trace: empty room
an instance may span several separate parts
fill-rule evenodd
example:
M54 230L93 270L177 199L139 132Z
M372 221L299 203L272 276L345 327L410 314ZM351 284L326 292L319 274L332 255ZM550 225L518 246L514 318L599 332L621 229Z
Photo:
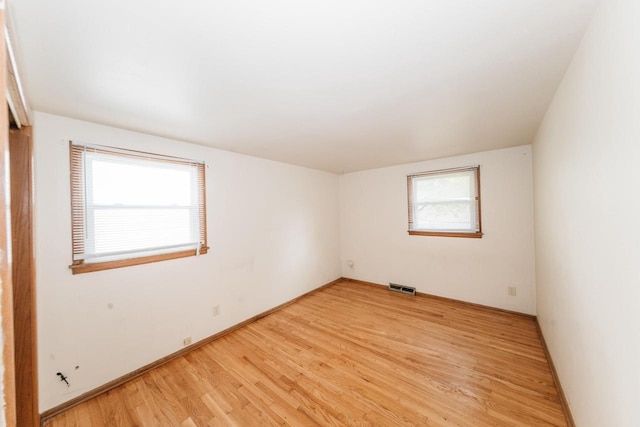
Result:
M9 0L1 2L3 95L0 249L1 316L3 351L0 426L404 426L640 426L640 122L640 3L636 0L554 0L152 1Z

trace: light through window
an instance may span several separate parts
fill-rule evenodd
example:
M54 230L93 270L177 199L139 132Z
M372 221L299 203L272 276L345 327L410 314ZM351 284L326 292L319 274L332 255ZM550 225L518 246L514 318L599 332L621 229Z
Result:
M200 162L106 147L71 144L72 199L73 221L73 273L99 270L192 255L206 252L204 164Z
M436 171L408 175L409 234L461 237L482 237L481 224L480 203L479 167L473 167Z

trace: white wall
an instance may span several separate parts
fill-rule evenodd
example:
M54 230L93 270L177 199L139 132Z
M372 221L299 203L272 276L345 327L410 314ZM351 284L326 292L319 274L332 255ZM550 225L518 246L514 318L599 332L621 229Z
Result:
M535 140L534 149L537 279L537 310L541 326L577 424L581 426L640 426L640 200L640 26L640 3L636 0L609 0L602 3L559 89Z
M418 291L531 314L535 314L535 286L534 263L531 147L527 146L511 148L347 174L340 177L340 191L342 276L384 284L391 282L416 287ZM421 236L408 236L407 191L406 175L411 173L472 165L481 165L482 224L484 235L483 239ZM517 286L517 297L506 295L508 286ZM347 260L354 260L353 268L347 267Z
M43 411L182 348L184 338L190 336L197 341L340 277L339 252L338 176L332 174L74 120L42 113L35 113L34 135L35 157L35 219L40 407ZM207 255L73 276L68 267L71 261L69 166L68 139L204 160L207 164L207 219L210 251ZM68 389L55 375L59 371L68 376L71 385ZM221 314L214 318L213 307L220 304Z

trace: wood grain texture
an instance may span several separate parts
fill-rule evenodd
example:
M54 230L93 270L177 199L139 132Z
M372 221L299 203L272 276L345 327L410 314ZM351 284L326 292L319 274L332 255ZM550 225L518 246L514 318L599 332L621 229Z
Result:
M106 270L111 269L145 264L150 263L182 258L194 256L198 255L198 251L194 249L164 254L130 258L121 260L100 262L99 263L77 264L68 265L73 274L79 274ZM199 252L200 255L205 255L208 251L209 247L203 247Z
M421 292L416 292L416 295L426 298L434 299L457 304L467 305L471 307L482 308L514 315L523 316L532 320L536 320L536 316L528 314L500 308L464 301L457 300L445 297L430 294ZM387 288L387 285L350 278L343 277L342 280L348 282L377 287Z
M41 414L42 422L97 396L122 385L142 375L147 372L186 354L192 351L247 325L286 307L311 294L341 281L343 279L337 279L309 292L252 317L204 339L142 367L81 395L46 411Z
M33 178L32 128L24 126L20 129L10 129L9 136L11 180L11 194L12 244L13 264L12 269L14 324L17 413L17 423L21 426L40 426L38 402L36 313L35 304L35 265L33 245Z
M0 276L2 324L2 363L5 367L2 379L4 388L4 402L0 402L6 425L11 426L16 425L16 407L14 355L13 308L11 261L9 255L11 247L9 229L11 225L10 207L6 201L10 198L10 182L9 171L4 166L8 164L9 148L9 125L6 92L7 62L5 44L5 34L3 30L0 39ZM0 8L0 27L4 29L5 23L5 16L4 1Z
M224 425L252 426L265 425L413 425L504 426L566 425L563 409L533 319L452 301L402 295L384 289L345 281L325 288L151 371L119 387L75 407L48 421L45 426L183 426Z

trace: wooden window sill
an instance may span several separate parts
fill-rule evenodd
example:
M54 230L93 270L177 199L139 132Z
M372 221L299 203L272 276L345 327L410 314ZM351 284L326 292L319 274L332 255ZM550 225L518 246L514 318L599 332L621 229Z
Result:
M444 237L451 237L474 238L482 238L483 234L482 232L471 233L455 232L441 232L425 231L409 230L408 233L410 235L431 236Z
M91 272L138 265L155 262L194 256L196 256L196 250L187 250L178 252L156 255L104 262L72 264L69 267L74 275ZM209 248L204 248L200 250L200 254L206 254Z

